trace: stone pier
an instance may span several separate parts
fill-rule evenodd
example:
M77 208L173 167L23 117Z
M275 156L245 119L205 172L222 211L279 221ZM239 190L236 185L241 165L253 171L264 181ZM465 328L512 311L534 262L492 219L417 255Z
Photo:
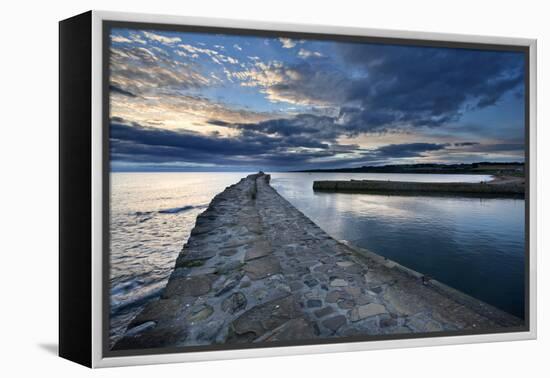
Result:
M197 217L196 224L177 261L160 299L151 302L131 322L124 336L114 346L114 350L283 341L311 341L344 336L399 335L467 330L494 330L522 325L522 321L495 308L370 252L349 246L332 238L276 192L269 184L270 175L260 173L248 176L216 196L205 211Z

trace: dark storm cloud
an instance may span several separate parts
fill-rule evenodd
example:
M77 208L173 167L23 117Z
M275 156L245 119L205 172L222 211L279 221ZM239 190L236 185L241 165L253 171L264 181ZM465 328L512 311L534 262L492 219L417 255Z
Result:
M303 163L313 158L331 157L348 152L358 146L340 145L331 146L313 139L298 135L280 136L270 136L251 130L242 130L238 136L230 138L220 137L214 134L208 135L182 130L176 131L142 126L135 123L127 124L120 118L113 118L110 131L111 147L111 156L114 161L164 163L177 162L193 162L199 164L238 165L255 164L262 164L273 166L280 164Z
M198 166L206 164L221 166L241 166L252 165L270 167L303 167L311 164L311 159L327 158L338 159L329 161L316 161L316 167L326 166L377 163L393 158L419 157L426 153L447 148L448 144L421 143L393 144L365 151L354 145L325 144L308 137L292 134L284 136L270 136L254 130L242 130L238 136L230 138L202 134L181 130L176 131L142 126L135 123L127 124L119 118L113 118L111 125L111 156L114 162L145 163L157 164L165 163L192 162Z
M468 151L475 152L488 152L486 153L495 152L501 152L520 151L524 151L525 147L524 143L495 143L493 144L477 144L468 149Z
M133 98L137 96L134 93L124 90L121 88L115 85L112 84L108 86L111 93L114 93Z
M361 150L359 146L353 145L342 146L337 143L337 138L343 135L352 136L356 131L349 122L341 122L337 117L319 116L308 114L302 114L291 118L274 119L256 123L240 124L233 124L211 119L210 124L236 129L241 131L244 136L250 135L257 139L259 135L270 136L269 141L278 143L280 147L298 147L327 148L331 145L331 153L335 155L336 151L360 154L365 157L381 159L393 159L419 157L428 156L430 152L441 151L449 149L466 151L472 153L495 153L520 150L524 148L523 143L507 143L481 144L477 142L431 143L407 143L386 145L374 150ZM383 120L378 120L379 124L383 124Z
M255 123L235 124L231 124L223 121L215 120L208 121L211 125L223 126L240 130L244 132L249 131L253 131L272 136L278 136L288 138L302 136L309 139L314 138L320 141L333 141L346 131L334 123L336 119L326 116L320 116L309 114L300 114L290 118L284 118L272 119Z
M246 79L254 85L262 87L268 98L274 101L285 101L290 103L329 106L337 110L338 115L331 120L335 124L333 133L351 136L370 131L384 131L404 127L435 127L459 121L467 110L486 108L496 104L506 92L522 93L524 60L522 54L510 52L497 52L457 49L355 44L340 44L335 46L339 62L323 59L295 64L278 64L264 65L248 73ZM304 131L299 122L292 120L274 120L251 127L287 133L300 133ZM327 127L327 119L320 119L319 132ZM282 129L296 127L296 131ZM310 127L307 133L313 134Z
M342 51L344 61L354 70L359 72L359 78L340 79L341 71L334 71L334 75L339 79L330 92L338 92L339 87L345 89L344 101L358 101L362 106L361 119L368 125L378 126L382 124L390 124L397 121L408 122L416 126L435 126L458 119L467 102L479 109L493 105L507 92L518 87L523 81L523 57L517 53L509 53L468 50L372 45L338 45ZM319 89L308 85L309 90L312 94Z
M416 126L437 126L459 119L466 107L483 108L493 105L507 92L517 88L524 80L524 64L523 57L520 53L438 48L426 48L380 45L355 45L346 44L338 46L346 63L367 75L365 79L353 81L348 99L360 101L362 110L356 121L365 120L365 126L377 127L379 123L369 122L370 112L376 114L375 120L383 116L393 117L395 122L406 123Z
M243 153L256 154L262 153L265 149L261 144L266 142L266 137L260 134L254 135L248 133L241 138L221 138L182 130L176 131L165 129L149 127L144 127L136 124L128 125L120 123L111 123L110 135L111 139L129 142L139 145L158 148L176 149L183 157L196 154L204 151L214 155L238 155Z
M477 142L456 142L458 143L453 143L453 146L458 147L466 147L473 146L481 144Z
M380 156L395 158L414 157L421 156L427 152L442 150L448 147L450 144L420 143L409 143L405 144L392 144L380 147L375 152Z
M230 123L225 121L213 119L209 120L206 122L212 125L219 126L229 126L230 124Z

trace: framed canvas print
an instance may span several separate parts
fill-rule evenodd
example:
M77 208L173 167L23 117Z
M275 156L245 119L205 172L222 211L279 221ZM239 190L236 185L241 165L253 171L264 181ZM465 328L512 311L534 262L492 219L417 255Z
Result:
M536 161L536 44L535 40L302 25L296 25L91 11L60 22L60 356L88 366L96 367L527 339L536 338Z

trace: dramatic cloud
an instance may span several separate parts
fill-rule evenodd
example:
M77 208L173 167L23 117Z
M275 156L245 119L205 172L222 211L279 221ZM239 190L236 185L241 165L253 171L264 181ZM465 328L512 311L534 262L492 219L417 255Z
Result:
M180 44L179 47L183 50L176 50L176 53L183 57L189 56L195 59L199 57L199 54L203 54L207 56L215 63L219 65L223 65L223 63L229 63L234 65L239 64L238 59L224 54L218 51L211 49L201 47L193 46L189 44ZM215 45L214 47L218 49L224 50L223 46Z
M240 168L249 166L273 168L278 167L291 167L298 169L312 166L334 166L334 158L338 158L341 166L353 164L366 164L386 161L388 157L401 158L422 157L426 153L447 149L448 144L416 143L387 145L376 149L362 150L356 145L343 145L322 143L302 135L282 135L277 131L268 136L257 130L242 130L238 137L224 138L214 134L207 135L181 130L169 130L126 123L121 119L113 119L111 123L111 158L115 164L121 161L137 164L148 163L173 163L173 167L185 166L198 168L203 167Z
M289 49L295 47L297 43L297 41L287 38L279 38L279 40L281 43L283 48L285 48Z
M111 37L111 41L117 43L132 43L132 40L129 39L125 37L118 35L112 35Z
M326 60L297 64L269 63L257 62L253 68L243 72L237 72L234 76L242 80L244 85L261 87L269 100L305 105L319 105L339 107L341 122L355 124L358 132L383 128L421 126L434 127L458 121L465 112L473 108L485 108L496 104L503 95L513 90L521 90L520 85L524 82L523 71L523 60L514 53L492 52L395 46L355 45L345 44L337 47L346 63L342 68ZM299 55L306 57L322 55L301 49Z
M146 38L152 41L159 42L159 43L164 44L171 45L176 43L181 42L181 38L177 37L170 37L158 34L151 32L144 31L143 33Z
M111 85L113 84L109 85L109 89L111 93L118 94L125 96L132 97L132 98L137 96L136 95L128 91L122 89L115 85Z
M524 149L524 59L522 54L515 52L338 42L300 39L115 29L111 35L110 70L111 151L113 161L118 167L146 166L225 169L255 167L286 169L312 168L411 162L456 162L522 160Z
M460 147L471 146L475 146L480 144L476 142L459 142L457 143L453 143L453 146Z
M112 85L126 92L137 94L145 94L157 92L171 92L182 90L202 87L209 84L210 80L194 69L182 62L172 59L161 50L154 50L150 48L138 46L122 46L111 48L111 74L110 81Z
M345 98L350 88L347 76L342 72L329 66L313 65L307 62L293 65L285 65L279 62L268 63L258 62L248 70L234 73L234 77L241 80L243 86L259 87L269 100L273 102L286 102L292 104L321 106L326 105L338 106L340 101Z
M497 143L493 144L480 144L470 145L470 148L465 151L480 153L480 152L491 153L489 152L496 153L494 152L501 153L507 153L513 151L523 151L525 147L523 143Z
M114 118L111 123L110 135L111 141L111 157L114 162L123 161L136 163L149 162L183 162L191 164L195 161L196 165L215 164L222 166L245 166L250 164L261 165L268 167L291 163L300 165L306 163L311 159L333 157L339 154L345 154L358 146L331 146L313 139L295 135L287 136L269 136L259 132L248 130L244 130L235 137L229 138L224 138L214 134L208 135L182 130L169 130L152 127L145 127L135 123L129 124L122 119Z
M307 50L302 48L301 48L298 53L298 56L305 59L311 57L321 57L323 56L320 52Z
M422 156L423 153L432 151L436 151L444 149L449 146L446 144L420 143L411 143L409 144L394 144L381 147L377 149L377 153L384 156L389 157L396 158L411 157Z
M438 126L458 121L465 112L472 108L484 108L496 104L504 94L519 87L524 81L524 62L522 57L516 53L496 52L454 49L406 47L401 46L363 45L359 46L346 44L338 46L350 70L354 70L359 79L353 80L348 95L348 100L357 100L360 105L359 110L354 109L352 116L356 122L362 122L375 128L386 125Z
M343 130L339 126L335 124L333 118L324 116L318 116L307 114L301 114L291 118L271 119L257 123L239 124L231 124L225 123L225 126L235 128L241 130L250 130L269 135L275 135L285 137L301 135L314 139L328 141L333 141L342 134Z
M214 131L208 125L217 126L207 121L214 119L219 119L229 123L260 122L274 117L273 113L256 112L250 109L232 107L222 102L212 100L199 95L188 95L158 94L154 96L132 96L129 92L121 95L120 88L112 89L111 111L114 117L118 117L147 126L161 126L171 129L182 128L207 132ZM227 127L224 131L231 131Z
M180 44L179 47L192 54L200 53L203 54L210 56L210 57L215 56L219 54L217 51L211 49L193 46L189 44Z

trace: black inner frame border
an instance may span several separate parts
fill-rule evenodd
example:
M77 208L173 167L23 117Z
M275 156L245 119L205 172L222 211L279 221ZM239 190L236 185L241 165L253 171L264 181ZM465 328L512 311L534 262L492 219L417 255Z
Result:
M102 290L102 358L197 352L239 350L249 349L338 344L354 342L398 340L425 338L522 332L530 331L530 186L530 46L470 42L461 42L406 38L380 37L301 32L206 26L103 20L102 25ZM525 219L524 298L524 326L478 330L416 333L404 335L365 335L294 341L250 343L246 344L225 344L198 346L138 349L113 351L109 348L110 302L110 155L110 93L109 89L110 71L110 51L111 43L110 36L112 28L122 28L142 30L218 34L275 38L283 37L295 39L325 40L339 42L446 48L471 50L520 52L524 54L524 152L524 172L526 184L525 197Z

